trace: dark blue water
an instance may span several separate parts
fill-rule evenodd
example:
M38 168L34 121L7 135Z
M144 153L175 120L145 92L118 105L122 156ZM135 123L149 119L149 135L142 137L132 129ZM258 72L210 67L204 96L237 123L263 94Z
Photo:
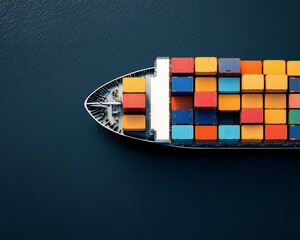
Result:
M102 129L85 111L83 103L87 95L105 82L128 72L153 65L156 56L201 56L240 57L246 59L300 59L300 1L251 1L219 0L209 1L173 0L155 1L75 0L31 1L1 0L0 5L0 198L0 239L203 239L299 239L300 165L299 157L292 156L292 152L236 151L225 152L213 151L208 152L175 150L126 140Z

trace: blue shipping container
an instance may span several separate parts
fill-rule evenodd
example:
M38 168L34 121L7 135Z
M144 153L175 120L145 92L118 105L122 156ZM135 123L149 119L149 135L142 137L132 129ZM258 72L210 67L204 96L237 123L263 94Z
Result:
M195 110L194 114L195 116L195 124L198 125L217 125L217 111L215 110Z
M220 142L238 142L240 139L240 126L238 125L219 125L219 138Z
M289 126L289 128L290 140L299 141L300 141L300 125L293 125Z
M238 77L219 77L218 82L218 89L219 93L240 93L240 78Z
M193 77L173 77L172 80L172 95L189 95L193 94L194 88L194 81Z
M193 110L173 110L172 113L172 124L193 124Z
M185 143L192 142L194 138L194 126L192 125L173 125L172 128L172 142L179 143Z
M224 76L236 76L240 75L240 59L238 58L220 58L218 61L218 71L219 75Z
M289 91L292 92L300 92L300 77L289 77Z

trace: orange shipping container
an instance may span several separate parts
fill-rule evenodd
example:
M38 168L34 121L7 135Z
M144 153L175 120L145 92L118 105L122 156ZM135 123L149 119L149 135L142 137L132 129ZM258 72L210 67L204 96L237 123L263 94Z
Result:
M287 64L287 74L290 76L300 76L300 61L288 61Z
M289 94L289 108L299 108L300 110L300 94Z
M193 96L172 96L171 99L171 108L172 110L187 109L193 109Z
M286 107L286 94L265 94L265 108L268 109L285 109Z
M285 74L281 75L266 75L265 80L265 88L266 92L286 92L288 88L288 79L287 75L283 75Z
M287 125L265 125L265 141L270 142L283 141L287 140Z
M286 61L282 60L264 60L263 63L263 72L265 75L268 74L286 74Z
M217 90L217 81L216 77L196 77L195 80L195 91L198 92L216 92Z
M122 105L123 103L123 112L126 113L142 113L146 112L146 96L144 93L138 94L134 93L131 93L127 94L123 94Z
M263 125L242 125L241 128L241 141L244 142L260 142L263 140L264 132Z
M265 112L265 124L286 124L286 110L282 109L266 109Z
M216 75L217 73L217 58L215 57L196 57L195 60L195 71L196 75Z
M218 110L221 111L239 111L240 109L240 95L238 94L220 94L218 97Z
M242 92L247 93L255 92L256 93L265 91L264 90L264 75L262 74L246 74L242 75Z
M122 85L124 94L125 93L145 93L146 89L146 79L142 77L126 77L122 79Z
M217 141L217 126L195 126L195 140L198 141Z
M262 74L262 61L256 60L241 60L240 62L241 74Z
M242 94L242 108L263 108L263 95L261 94Z
M146 129L146 119L145 115L135 115L132 114L128 115L123 115L122 118L122 127L124 131L145 131Z

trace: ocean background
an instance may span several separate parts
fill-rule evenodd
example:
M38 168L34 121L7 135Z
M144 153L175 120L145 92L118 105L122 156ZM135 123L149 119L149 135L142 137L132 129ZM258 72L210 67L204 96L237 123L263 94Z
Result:
M300 167L299 152L283 151L192 151L167 148L125 139L113 134L102 128L88 115L83 105L85 98L94 90L109 80L132 71L152 66L156 56L200 56L239 57L243 59L300 59L300 2L296 0L251 1L219 0L172 0L155 1L121 0L23 0L1 0L0 8L0 239L102 239L144 239L300 239Z

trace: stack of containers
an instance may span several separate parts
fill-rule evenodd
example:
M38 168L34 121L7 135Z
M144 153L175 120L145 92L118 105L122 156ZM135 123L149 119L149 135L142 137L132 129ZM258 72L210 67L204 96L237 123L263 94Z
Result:
M287 64L287 74L289 77L289 139L292 141L300 141L300 61L288 61Z
M241 111L240 115L241 133L241 142L262 142L264 136L263 123L263 114L264 116L263 107L264 76L262 73L262 62L258 60L242 60L240 63L242 76L241 87L242 94L241 99Z
M287 140L287 114L286 109L287 105L286 100L287 99L286 94L288 87L288 79L286 73L286 62L283 60L263 60L263 72L265 76L265 85L264 108L265 136L265 141L268 142L277 142L275 141L283 142Z
M216 79L217 71L217 57L195 57L195 76L196 74L195 83L194 103L195 113L195 141L207 142L208 141L216 142L218 138L217 127L217 110L216 112L217 104L217 77Z
M194 139L194 132L193 125L194 121L193 106L193 100L192 95L194 91L194 58L171 58L171 72L172 76L171 81L171 90L172 98L171 96L172 124L172 142L177 143L191 143Z
M218 83L218 108L219 112L230 112L232 113L240 111L240 58L219 58L218 63L218 76L219 74ZM221 125L220 123L218 134L220 142L238 142L240 139L240 125Z
M122 123L122 127L124 131L146 131L146 115L145 117L146 111L146 79L138 77L124 77L122 80L122 88L123 86L122 95L122 104L123 110Z

